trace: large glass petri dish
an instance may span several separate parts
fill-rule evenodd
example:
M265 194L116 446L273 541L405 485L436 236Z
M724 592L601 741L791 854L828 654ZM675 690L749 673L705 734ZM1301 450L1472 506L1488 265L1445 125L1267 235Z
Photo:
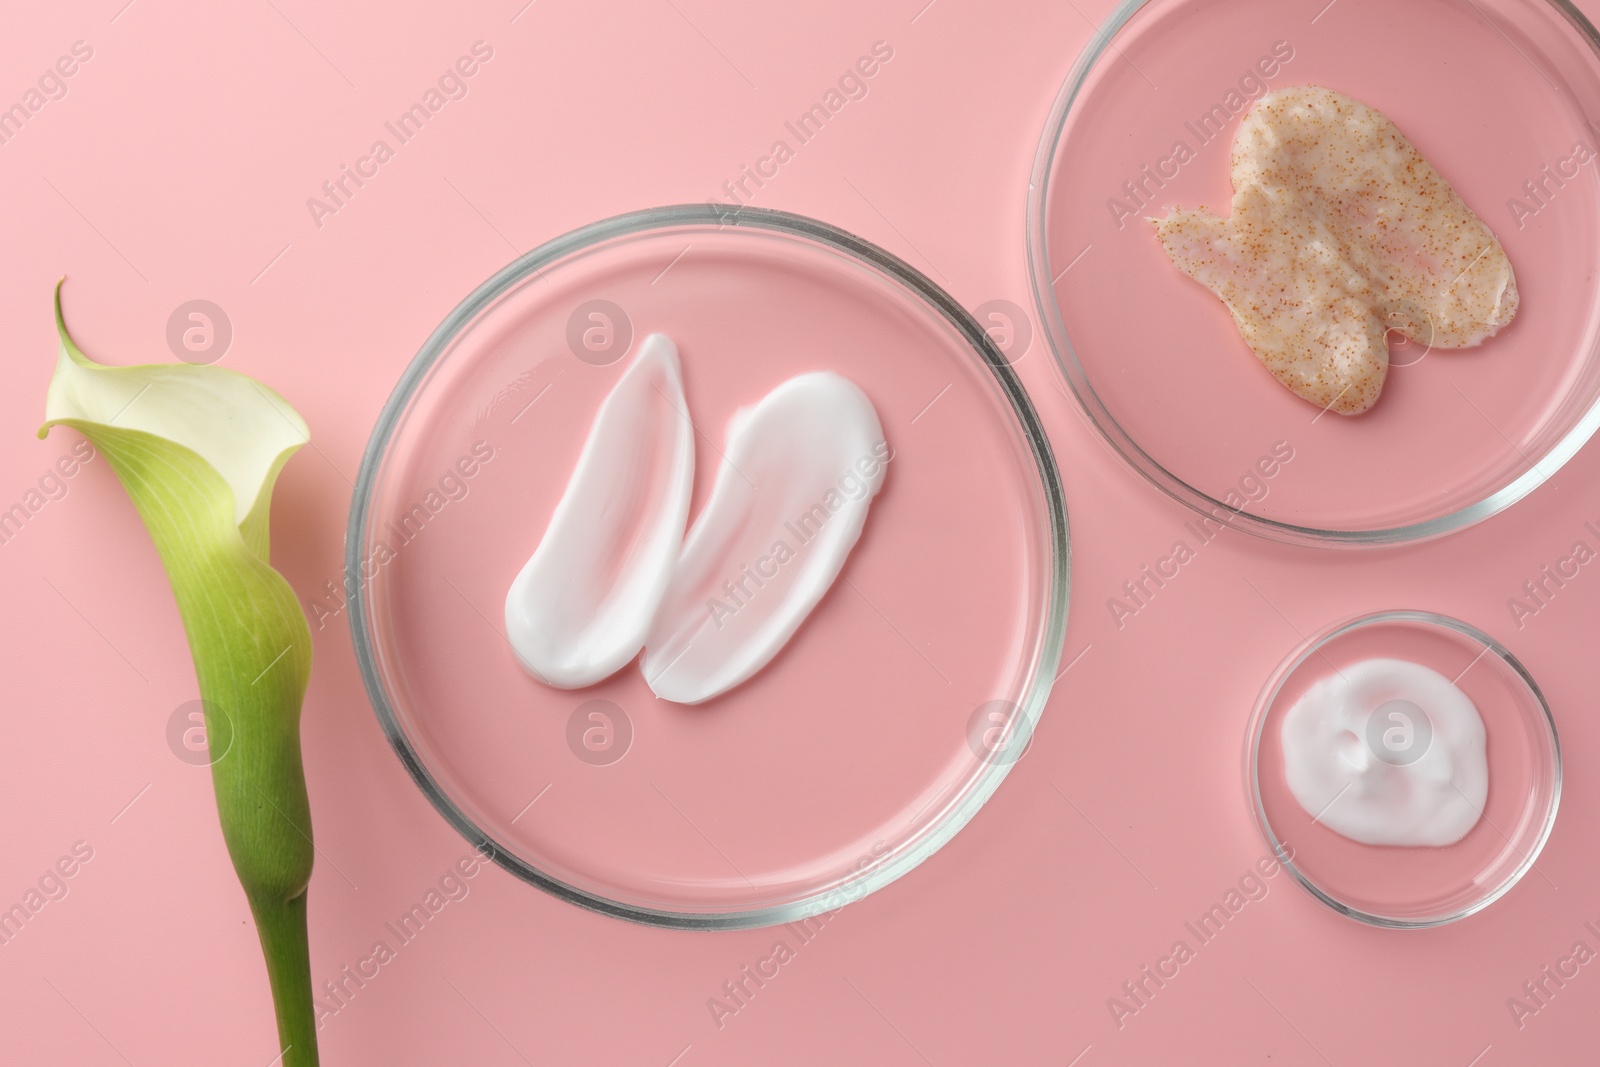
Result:
M1600 60L1595 29L1571 4L1555 0L1130 0L1117 7L1072 69L1052 108L1031 174L1027 226L1032 284L1043 327L1067 385L1114 450L1153 485L1216 523L1286 542L1353 546L1412 542L1447 533L1498 513L1547 480L1592 434L1600 417L1600 309L1594 265L1600 259ZM1385 112L1500 239L1516 273L1523 304L1515 320L1478 348L1430 351L1391 332L1391 371L1377 406L1359 417L1325 413L1281 387L1246 348L1222 302L1167 261L1147 219L1180 205L1230 214L1229 148L1247 105L1268 90L1306 83L1336 89Z
M1532 871L1554 824L1562 786L1562 761L1554 719L1539 686L1509 650L1472 625L1427 611L1383 611L1342 622L1302 643L1269 678L1256 705L1247 737L1246 764L1250 804L1263 838L1299 884L1338 913L1384 928L1421 928L1442 925L1476 913L1496 901ZM1341 792L1320 812L1308 812L1292 794L1286 778L1282 736L1283 718L1310 687L1364 659L1394 658L1422 665L1442 674L1470 698L1484 724L1489 788L1476 825L1457 843L1441 847L1370 845L1347 838L1329 827L1324 817L1340 800ZM1346 740L1388 763L1409 763L1424 755L1432 734L1425 710L1409 704L1411 731L1395 742L1384 733L1385 709L1406 703L1398 700L1372 708L1363 732Z
M436 329L399 382L372 435L357 483L346 546L351 628L367 690L388 738L417 784L449 822L511 872L573 903L641 923L705 929L771 925L832 910L905 874L952 837L979 810L1026 748L1057 671L1068 600L1068 528L1056 465L1031 405L1004 357L968 313L912 267L855 236L802 216L766 210L679 206L636 212L586 226L528 253L480 286ZM547 688L520 669L503 635L506 589L539 542L600 404L645 336L659 330L678 343L698 453L691 523L708 497L730 416L793 375L826 368L854 380L875 404L894 455L861 537L837 581L777 658L748 682L705 704L686 707L655 698L634 664L590 689Z

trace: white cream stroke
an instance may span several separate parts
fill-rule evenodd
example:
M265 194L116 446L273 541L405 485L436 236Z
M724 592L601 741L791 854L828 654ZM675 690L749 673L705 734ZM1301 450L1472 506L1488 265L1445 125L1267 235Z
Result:
M695 704L713 698L750 678L776 656L831 587L862 532L872 500L881 489L890 455L878 416L868 397L850 381L832 372L815 372L790 379L730 420L725 451L709 501L688 534L669 589L650 632L641 669L655 694L678 703Z
M507 635L521 665L542 681L565 689L592 685L621 669L644 648L641 670L657 696L686 705L709 700L753 676L778 654L833 584L864 527L870 503L882 486L891 455L873 404L857 386L831 371L793 377L732 417L710 498L685 539L684 531L693 478L693 435L676 350L667 337L653 333L602 405L571 479L540 545L511 586L506 603Z
M650 334L600 408L567 487L538 546L511 585L505 604L506 635L521 665L538 679L561 689L593 685L626 666L638 655L667 586L682 542L693 484L694 432L687 415L680 364L675 344L663 334Z

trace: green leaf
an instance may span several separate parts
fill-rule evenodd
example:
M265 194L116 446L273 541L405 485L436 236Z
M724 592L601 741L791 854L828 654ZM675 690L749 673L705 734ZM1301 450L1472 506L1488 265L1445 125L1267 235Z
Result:
M229 739L211 768L223 837L257 923L272 988L286 1067L317 1064L304 897L314 861L310 815L300 753L299 718L313 657L309 630L292 587L269 564L269 510L273 484L286 461L310 437L305 423L286 401L251 378L223 368L185 364L109 367L90 361L71 339L63 320L58 283L55 304L60 347L40 437L59 424L78 430L106 457L133 502L162 560L187 634L211 740Z

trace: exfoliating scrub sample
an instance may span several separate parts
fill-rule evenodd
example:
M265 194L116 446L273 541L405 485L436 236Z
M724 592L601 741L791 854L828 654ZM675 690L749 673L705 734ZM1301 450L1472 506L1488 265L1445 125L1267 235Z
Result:
M1225 219L1204 208L1177 208L1155 223L1157 236L1173 263L1225 302L1243 339L1265 367L1294 394L1338 415L1358 415L1376 404L1388 373L1390 333L1397 333L1429 349L1474 347L1510 323L1520 302L1511 264L1494 234L1386 116L1376 109L1324 87L1304 86L1271 91L1255 102L1240 125L1231 150L1232 214Z
M695 705L724 693L759 671L783 648L832 585L861 534L891 457L876 411L862 390L838 374L820 370L788 379L751 407L738 409L727 427L711 497L685 535L694 472L694 435L677 348L664 334L646 336L637 355L601 407L575 469L540 544L510 587L505 603L506 634L519 661L536 679L560 688L584 688L607 678L640 655L644 678L658 698Z
M1478 822L1487 801L1488 775L1485 726L1471 699L1445 676L1427 666L1397 659L1367 659L1344 667L1314 683L1284 716L1281 731L1285 775L1289 789L1306 813L1335 832L1363 844L1399 846L1446 846L1461 840Z
M1043 129L1027 187L1029 270L1041 334L1069 397L1132 470L1215 525L1295 544L1406 544L1437 536L1495 515L1547 480L1600 426L1600 165L1593 119L1600 55L1561 5L1540 0L1341 0L1324 13L1272 0L1141 0L1121 6L1065 77Z

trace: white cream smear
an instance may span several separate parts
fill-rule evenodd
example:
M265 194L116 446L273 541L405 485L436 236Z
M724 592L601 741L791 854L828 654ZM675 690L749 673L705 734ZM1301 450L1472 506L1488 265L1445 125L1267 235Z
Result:
M1225 302L1244 341L1271 373L1296 395L1341 415L1368 411L1380 394L1388 368L1388 331L1396 331L1429 348L1473 347L1513 320L1520 302L1512 268L1497 238L1387 117L1377 110L1325 87L1305 86L1269 91L1242 120L1231 151L1232 217L1223 219L1205 209L1177 209L1156 223L1157 234L1171 261Z
M1347 838L1370 845L1445 847L1462 839L1479 821L1487 798L1488 777L1485 727L1472 700L1442 674L1414 662L1385 658L1360 661L1314 683L1283 717L1280 733L1287 785L1298 803L1315 820Z
M872 499L881 489L890 455L877 414L867 396L850 381L829 371L793 377L730 420L725 451L708 503L689 532L670 587L648 637L641 669L656 695L685 705L706 701L750 678L777 654L832 585L863 529Z
M667 336L653 333L642 341L638 353L600 407L577 464L541 542L509 588L505 604L506 635L521 665L538 679L561 689L594 685L627 665L640 651L667 586L682 542L693 484L694 431L688 418L677 349Z
M565 689L593 685L621 669L644 650L640 668L653 691L663 699L690 705L708 700L751 678L777 655L832 586L864 528L871 500L881 489L891 454L874 407L863 391L838 374L817 371L790 379L732 418L709 499L685 538L684 534L694 475L693 435L676 348L665 335L651 334L600 408L573 474L542 541L510 587L506 601L507 636L521 665L542 682Z

